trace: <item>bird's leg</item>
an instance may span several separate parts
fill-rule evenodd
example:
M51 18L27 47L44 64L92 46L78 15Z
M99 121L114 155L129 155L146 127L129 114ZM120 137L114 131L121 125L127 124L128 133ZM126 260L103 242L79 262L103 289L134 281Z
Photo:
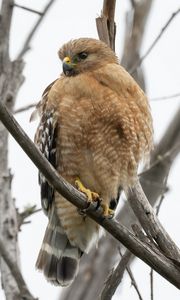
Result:
M98 193L94 192L93 192L89 189L85 188L83 184L82 183L78 177L75 181L75 185L79 191L83 193L87 196L88 202L89 204L95 202L97 202L97 209L101 206L103 210L103 215L104 217L113 218L114 214L114 210L110 209L108 204L101 199ZM80 212L82 215L85 214L88 209L88 208L81 210Z
M103 202L102 200L101 206L103 210L103 216L109 218L113 218L114 216L114 212L115 214L114 210L110 209L108 204Z
M96 202L98 202L100 199L100 197L98 193L94 192L93 192L89 189L85 188L83 184L82 183L78 177L75 181L75 185L80 192L84 193L87 197L89 203Z

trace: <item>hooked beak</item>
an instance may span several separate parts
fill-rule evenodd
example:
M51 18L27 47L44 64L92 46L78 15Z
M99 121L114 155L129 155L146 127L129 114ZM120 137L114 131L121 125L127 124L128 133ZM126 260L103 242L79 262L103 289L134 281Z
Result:
M74 68L75 64L70 61L72 60L68 57L65 57L63 60L63 71L66 76L70 76L74 74Z

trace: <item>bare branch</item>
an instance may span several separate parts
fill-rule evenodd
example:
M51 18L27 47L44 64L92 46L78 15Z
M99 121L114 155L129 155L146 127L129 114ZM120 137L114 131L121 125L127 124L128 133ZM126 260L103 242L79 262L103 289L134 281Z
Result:
M3 242L0 237L0 253L2 257L8 266L14 278L17 283L20 293L20 297L19 299L33 300L37 300L31 294L27 287L17 263L11 258L8 252L5 248ZM14 294L14 298L15 300L15 296ZM17 296L18 298L18 295Z
M130 277L132 286L134 287L138 295L139 299L139 300L143 300L143 299L140 292L135 279L133 274L129 266L128 267L128 263L126 269L129 276ZM132 257L132 255L131 255L129 260L129 262ZM127 252L129 252L127 249L125 253L124 256L126 253ZM121 251L119 251L121 256L122 257Z
M99 39L103 41L108 45L109 45L112 50L115 50L115 44L116 26L114 20L115 10L116 0L104 0L102 13L101 16L101 17L96 18L96 24L99 37Z
M129 71L131 75L136 71L137 67L141 65L144 60L149 54L155 46L162 36L169 26L170 24L173 20L180 12L180 7L178 10L174 12L163 27L160 32L151 45L145 53L134 65L130 71Z
M150 299L153 300L154 300L154 281L153 274L153 270L151 267L150 274Z
M162 226L155 213L152 207L149 203L143 191L139 182L137 182L132 189L129 189L127 194L128 200L134 212L142 226L145 231L150 239L154 239L159 247L165 254L167 257L172 258L176 258L180 263L180 250L175 244Z
M20 113L24 112L30 109L35 107L37 104L38 103L33 103L28 105L27 105L20 108L14 111L14 115Z
M1 11L0 16L1 14L0 23L0 45L1 43L0 52L0 57L2 60L1 55L2 55L4 60L5 59L6 59L6 63L8 63L9 57L9 41L10 29L12 17L14 0L3 0L2 3L1 7ZM1 60L0 67L1 68L2 61Z
M13 6L19 8L20 8L29 12L30 12L40 15L41 16L44 14L41 12L36 10L23 6L16 3L15 2Z
M174 157L179 153L180 149L180 141L176 143L177 144L165 153L162 154L164 155L158 155L156 161L153 162L149 167L149 168L144 171L143 171L137 175L139 176L139 177L145 174L155 167L156 166L161 162L163 163L163 161L165 162L169 159L170 161L173 160ZM163 190L166 190L166 186L165 189Z
M41 209L37 209L36 207L38 206L34 205L33 206L29 206L25 208L22 212L18 212L20 211L17 209L17 216L18 224L18 228L20 231L21 226L25 224L29 224L31 222L29 221L25 221L28 217L32 216L32 215L41 211Z
M132 254L128 249L122 257L118 265L109 275L105 283L105 285L101 294L100 299L103 300L111 300L111 299L120 283L123 277L124 273L124 272L127 268L127 264L128 264Z
M128 70L130 70L136 61L139 59L140 55L141 46L143 41L146 25L148 17L151 7L153 0L145 0L143 1L133 1L133 9L127 12L126 16L125 31L125 37L123 53L121 61L121 64ZM141 68L137 68L134 73L133 75L134 79L138 82L142 89L145 90L145 82L144 78L143 69Z
M141 241L135 236L125 227L116 221L107 219L102 216L102 209L96 210L94 204L90 204L87 214L89 216L108 231L112 235L126 247L135 255L141 259L178 288L180 288L180 270L175 266L175 262L172 263L171 260L166 257L161 253L156 253L149 245L145 244ZM7 110L0 100L0 118L2 122L13 136L25 152L38 168L46 178L54 187L59 193L69 201L80 209L85 209L87 205L86 197L62 178L62 176L56 172L50 163L44 158L42 154L28 137L14 118ZM173 253L177 248L172 247Z
M148 99L151 101L152 101L167 100L175 98L180 97L180 93L176 93L168 96L164 96L152 98Z
M37 21L28 35L22 48L20 52L17 57L17 60L19 60L23 58L23 57L30 48L30 44L33 37L36 32L38 27L39 27L47 13L56 0L50 0L46 6L45 7L41 15Z
M121 259L118 265L109 275L105 283L105 285L101 294L100 300L110 300L114 294L117 288L121 282L124 274L125 269L126 270L130 277L132 286L134 287L137 293L140 300L143 300L134 277L128 265L132 257L132 253L128 250L127 249L123 256L119 248L119 252L121 256Z
M152 300L154 299L154 275L153 277L154 273L152 268L151 267L150 276L150 287L151 295L150 293L151 299ZM159 201L158 205L156 207L156 215L158 216L160 209L161 206L164 199L165 193L166 192L162 192L162 194ZM164 185L167 186L167 183L168 175L167 173L165 180Z

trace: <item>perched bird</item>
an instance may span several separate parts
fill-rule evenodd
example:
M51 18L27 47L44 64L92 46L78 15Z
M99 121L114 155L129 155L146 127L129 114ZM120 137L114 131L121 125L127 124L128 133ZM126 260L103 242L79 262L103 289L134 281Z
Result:
M36 109L40 116L40 123L35 136L35 142L43 154L59 173L71 184L87 195L87 201L97 201L100 197L105 217L113 214L112 209L116 207L120 188L125 190L137 180L137 170L139 162L148 155L152 146L152 121L148 102L144 93L134 80L119 63L115 53L104 43L98 40L89 38L81 38L67 42L58 52L63 65L63 74L46 88ZM90 218L79 213L77 208L60 195L54 189L46 180L43 175L39 173L39 180L41 188L41 200L43 209L48 216L49 220L40 252L35 266L43 272L48 281L56 285L66 286L72 283L78 271L79 260L84 252L88 253L91 248L98 243L100 227Z

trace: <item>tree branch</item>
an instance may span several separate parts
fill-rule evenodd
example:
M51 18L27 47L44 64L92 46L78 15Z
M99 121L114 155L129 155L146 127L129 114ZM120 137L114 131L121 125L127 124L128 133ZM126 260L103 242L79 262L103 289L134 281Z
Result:
M151 45L145 53L141 58L139 58L130 71L129 71L131 75L133 75L137 68L137 67L141 65L144 60L150 53L162 36L169 26L170 24L177 15L178 14L180 13L180 7L178 10L174 12L163 27L160 32Z
M30 109L35 107L37 104L38 103L33 103L28 105L27 105L15 110L14 113L14 115L19 113L24 112Z
M112 50L115 50L115 44L116 26L114 20L116 1L117 0L104 0L102 14L101 12L101 17L96 18L96 24L99 37L99 39L106 43Z
M128 11L126 16L125 39L122 59L121 60L121 64L128 70L130 70L136 61L139 60L141 47L143 41L146 25L148 18L149 13L153 2L153 0L146 0L142 1L133 1L133 10ZM134 79L136 80L143 90L145 90L145 82L144 78L143 69L139 67L140 68L136 68L134 73L133 74Z
M174 259L177 259L178 262L180 262L180 251L162 226L160 222L157 217L157 216L152 207L149 203L145 195L139 182L137 182L133 188L129 189L127 194L128 200L137 218L141 224L147 235L150 239L154 239L159 247L167 257Z
M41 16L43 15L43 12L38 11L30 8L28 7L23 6L16 3L15 2L13 6L27 11L33 13L37 14Z
M8 165L8 132L0 121L0 236L2 236L4 245L13 261L15 261L19 264L18 233L18 228L17 215L14 201L13 201L11 193L11 174L9 174ZM2 0L0 16L0 101L7 105L10 110L13 111L17 93L24 79L22 73L24 66L24 62L20 59L12 61L10 60L9 53L10 33L12 16L14 5L14 0ZM20 299L15 297L19 292L18 286L12 275L11 271L2 257L0 257L1 280L6 298L10 300Z
M134 288L136 291L138 295L139 299L139 300L143 300L143 299L140 292L135 279L133 274L129 266L128 265L128 264L130 260L130 258L127 264L127 269L126 267L127 273L128 273L131 280L131 285L135 287ZM126 252L128 251L127 249Z
M124 272L127 268L127 266L132 255L133 254L129 251L126 251L124 255L122 257L118 265L109 275L106 281L102 292L100 298L102 300L111 300L117 288L121 282L124 274Z
M8 66L9 62L9 43L10 29L12 17L13 8L14 0L3 0L2 3L1 7L0 22L0 45L1 43L0 52L0 70L2 67L1 65L3 60L5 60Z
M25 220L34 214L41 211L41 209L37 209L36 206L36 205L32 205L34 206L29 206L25 208L22 212L19 212L18 208L17 210L16 208L17 213L18 229L20 230L22 225L25 224L29 223L29 220L28 222L26 221Z
M50 0L46 6L45 7L41 15L37 21L28 35L22 48L19 53L17 57L17 60L19 60L23 58L23 57L30 48L30 44L33 37L38 28L42 22L47 13L56 0Z
M171 260L167 258L161 253L157 253L148 245L142 242L136 237L125 227L119 223L114 220L110 220L102 216L102 207L97 211L94 204L90 204L88 212L87 210L87 215L89 216L108 231L112 235L126 247L135 255L141 259L174 285L178 288L180 288L180 271ZM86 197L76 189L64 180L61 175L57 173L49 162L44 158L42 154L28 137L14 118L7 110L4 105L0 101L0 118L3 123L19 144L25 152L38 168L46 178L54 187L59 193L69 201L80 209L85 209L87 205Z
M180 97L180 93L176 93L171 95L158 97L150 98L150 101L155 101L164 100L168 100L174 98Z
M154 275L153 277L154 272L152 268L151 267L150 276L150 299L153 300L154 298ZM166 192L163 192L160 198L158 205L156 207L156 213L157 217L160 211L160 208L164 199L165 193ZM167 176L166 176L164 185L167 186L168 173Z
M19 269L18 265L12 258L7 251L7 249L5 249L2 239L0 237L0 253L2 257L8 266L18 286L20 293L20 295L14 295L14 299L35 300L37 300L31 294L27 287L20 270Z

